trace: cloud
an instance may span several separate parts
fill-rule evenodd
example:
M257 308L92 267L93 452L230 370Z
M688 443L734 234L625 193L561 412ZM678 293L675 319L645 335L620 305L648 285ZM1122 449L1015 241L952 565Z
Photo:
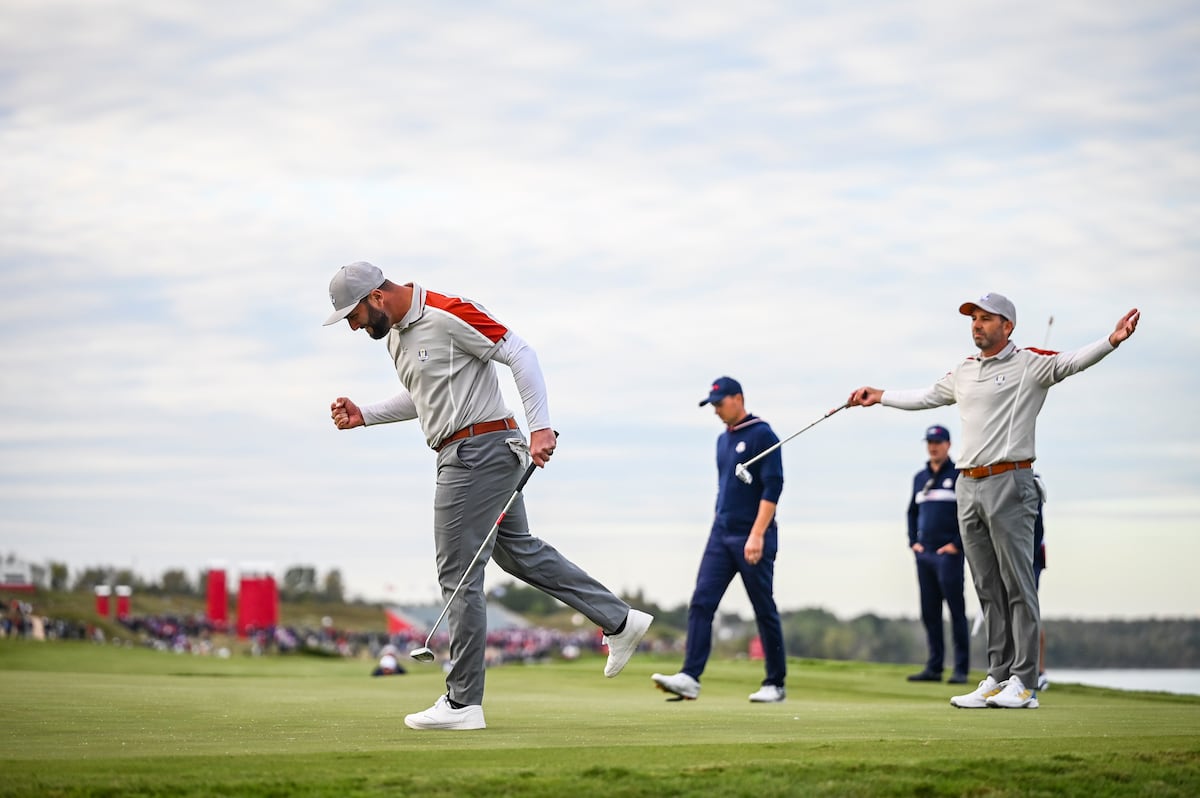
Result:
M428 535L431 461L416 425L339 434L328 425L328 402L340 394L373 401L396 390L385 352L342 327L323 328L327 279L340 264L368 258L394 277L477 298L537 347L564 446L529 498L585 566L640 582L662 602L687 600L690 565L670 587L650 588L661 568L625 569L622 558L650 545L655 563L700 545L712 503L714 418L694 405L713 376L732 372L747 386L750 405L783 435L805 426L865 381L893 388L928 385L970 348L958 302L997 289L1018 301L1018 343L1069 349L1103 336L1130 305L1145 310L1140 333L1107 361L1053 390L1039 426L1039 464L1078 524L1101 499L1150 517L1185 560L1172 509L1196 501L1198 422L1186 410L1200 334L1195 318L1199 160L1198 14L1185 2L1031 5L933 2L797 9L770 3L560 6L405 5L15 2L0 33L0 149L7 154L0 178L0 447L0 526L7 549L79 565L123 557L150 571L220 557L339 565L353 590L403 582L424 598L433 580ZM918 415L858 409L829 420L784 449L789 482L781 509L799 553L816 539L818 558L791 561L804 579L858 562L868 588L815 590L835 610L908 608L910 574L884 540L899 522L907 476L920 465L919 429L934 419L958 431L953 407ZM1079 577L1076 588L1099 613L1131 608ZM1153 575L1152 552L1136 546L1127 570ZM1127 547L1128 535L1108 525L1094 548ZM1196 596L1183 595L1160 611L1194 612ZM836 534L848 535L854 555L828 547ZM895 569L893 589L869 590Z

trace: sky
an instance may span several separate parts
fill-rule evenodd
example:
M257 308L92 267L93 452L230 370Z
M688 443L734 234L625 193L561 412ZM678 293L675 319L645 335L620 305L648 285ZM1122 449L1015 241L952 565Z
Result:
M820 418L859 385L913 389L931 384L974 348L959 304L996 290L1017 305L1016 344L1070 350L1106 336L1130 307L1143 311L1138 333L1103 362L1053 388L1037 426L1037 468L1049 487L1042 614L1050 619L1200 616L1200 412L1200 8L1193 2L675 2L105 2L9 0L0 17L0 556L130 569L155 580L168 569L338 568L350 594L386 602L437 602L431 525L435 458L414 422L338 432L328 417L335 396L375 402L399 390L384 345L342 325L326 328L329 279L341 264L368 259L392 279L475 299L534 346L543 367L560 448L525 489L533 530L612 588L673 608L688 601L714 507L716 418L697 404L720 374L741 380L749 408L785 437ZM782 608L916 617L919 599L904 521L912 475L924 464L923 428L937 422L960 434L956 407L910 412L872 406L841 411L785 445L775 597ZM722 608L750 617L743 589L734 583ZM505 395L525 426L510 372L500 367ZM488 585L508 581L493 564Z

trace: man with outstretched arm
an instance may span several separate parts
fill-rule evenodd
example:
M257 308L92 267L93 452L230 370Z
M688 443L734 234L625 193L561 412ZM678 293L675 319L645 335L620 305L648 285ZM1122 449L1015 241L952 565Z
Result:
M331 417L338 430L417 418L430 448L437 453L434 531L438 577L445 601L450 598L527 466L526 458L544 468L556 449L556 436L551 427L543 375L534 349L482 306L466 298L429 291L416 283L394 284L369 262L355 262L338 270L329 284L333 312L326 326L345 319L352 330L364 330L374 339L383 339L404 390L387 400L362 406L342 396L331 404ZM448 609L451 666L446 679L447 692L430 709L406 716L405 724L414 729L468 730L485 728L482 705L485 678L486 612L483 568L490 556L507 572L572 607L605 631L609 652L604 676L615 677L635 652L653 617L634 609L544 541L530 534L523 498L519 496L501 520L494 542L481 556ZM511 368L531 431L528 447L502 397L493 360Z
M924 389L897 391L864 386L851 393L848 403L860 406L881 404L911 411L958 403L963 437L957 493L961 536L987 627L988 672L975 691L951 698L951 705L961 708L1037 708L1040 611L1034 576L1034 525L1039 500L1033 470L1036 419L1051 386L1099 362L1135 332L1141 314L1134 308L1122 317L1111 334L1075 351L1062 353L1016 346L1009 340L1017 321L1015 307L1007 297L992 293L961 305L958 312L971 318L971 333L979 354L966 357L939 381Z

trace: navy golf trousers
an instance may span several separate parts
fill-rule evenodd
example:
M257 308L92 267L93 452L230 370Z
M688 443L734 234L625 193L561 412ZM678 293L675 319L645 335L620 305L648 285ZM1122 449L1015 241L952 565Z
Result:
M718 606L735 575L740 575L753 608L766 662L766 677L762 683L783 687L786 679L786 658L781 620L773 596L774 564L778 546L777 530L773 524L765 535L763 555L759 563L752 565L745 560L744 551L747 535L731 533L714 524L704 552L689 610L685 661L681 671L698 680L705 669L712 648L712 624Z
M927 634L928 654L926 670L939 674L943 671L945 659L945 645L942 608L944 602L950 613L952 638L955 652L953 670L956 675L967 675L969 668L969 634L964 595L964 554L939 554L926 550L915 555L921 602L921 617Z

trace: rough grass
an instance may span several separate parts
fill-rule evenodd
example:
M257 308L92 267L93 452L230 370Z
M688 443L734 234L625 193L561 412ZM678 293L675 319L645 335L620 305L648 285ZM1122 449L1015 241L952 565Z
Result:
M1200 698L1123 692L1055 684L1037 711L955 710L946 703L956 686L905 683L903 667L824 661L792 661L787 703L751 706L745 699L761 679L761 664L739 661L713 661L699 701L670 703L650 685L650 672L677 668L678 662L637 657L617 680L603 679L600 659L536 666L508 666L488 672L487 731L464 733L413 732L402 725L402 715L428 706L443 689L439 668L413 663L407 676L371 679L371 662L298 657L215 659L82 644L0 641L0 673L4 686L0 796L65 796L514 796L871 795L910 796L1125 795L1192 796L1200 794Z

